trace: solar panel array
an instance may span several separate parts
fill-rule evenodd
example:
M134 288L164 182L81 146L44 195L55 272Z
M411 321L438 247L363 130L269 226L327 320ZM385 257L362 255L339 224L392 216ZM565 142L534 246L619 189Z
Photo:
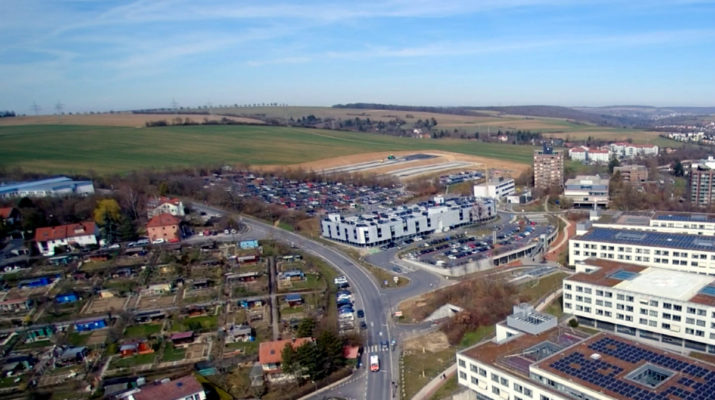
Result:
M640 273L629 271L624 270L620 270L610 275L609 278L621 280L631 280L640 275L638 274Z
M600 228L595 228L590 231L581 237L577 238L579 240L640 245L644 246L692 250L707 251L711 252L715 251L715 243L711 240L703 239L702 236L694 235L653 232L644 232L635 234L631 232L616 229Z
M713 286L705 286L700 292L700 293L711 296L715 297L715 287Z
M644 361L674 371L680 372L679 378L675 377L671 378L656 390L645 389L639 385L617 378L624 369L601 359L593 359L580 352L576 351L561 359L552 363L551 367L567 375L576 377L603 389L616 393L624 398L640 400L652 399L659 400L679 399L688 400L703 400L715 398L715 370L710 369L614 339L610 337L605 337L589 345L589 349L634 365L638 365Z
M715 218L711 218L711 216L703 214L687 214L679 215L658 215L653 219L660 220L681 221L706 222L704 221L712 222Z

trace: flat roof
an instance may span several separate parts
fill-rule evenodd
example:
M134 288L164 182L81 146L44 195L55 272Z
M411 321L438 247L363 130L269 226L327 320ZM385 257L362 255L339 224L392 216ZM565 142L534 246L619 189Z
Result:
M653 218L654 220L671 221L676 221L693 222L695 223L700 222L715 223L715 215L711 214L699 213L675 213L657 212Z
M646 295L654 295L662 296L683 301L688 301L696 295L701 290L715 281L715 277L659 268L651 267L640 272L633 279L625 280L614 286L616 288Z
M650 296L656 296L711 306L715 306L715 277L711 276L654 267L648 267L614 261L597 259L587 259L584 263L590 266L600 267L599 269L590 273L580 272L564 279L568 281L588 283L600 286L610 287Z
M710 252L715 252L715 239L711 237L707 237L699 235L693 235L644 231L638 231L621 229L603 228L593 228L583 235L573 238L579 240L619 244L637 245L641 246L665 248L680 249Z
M639 343L608 333L601 333L534 363L530 368L536 373L547 372L565 379L574 384L616 399L646 399L665 400L677 398L687 400L711 399L715 390L715 365ZM633 372L649 369L666 373L656 385L650 387L633 379Z
M650 225L651 217L649 216L641 215L625 214L617 218L615 223L623 225L633 225L648 226Z

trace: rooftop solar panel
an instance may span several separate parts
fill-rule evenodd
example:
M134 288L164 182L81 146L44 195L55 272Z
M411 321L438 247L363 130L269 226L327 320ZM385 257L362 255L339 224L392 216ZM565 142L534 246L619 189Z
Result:
M603 228L595 228L580 237L575 239L580 240L612 243L635 244L652 247L671 248L705 251L711 252L715 251L715 243L711 240L706 240L701 236L693 235L653 232L640 232L636 233L632 231Z
M715 287L711 286L705 286L700 292L700 293L711 296L715 297Z

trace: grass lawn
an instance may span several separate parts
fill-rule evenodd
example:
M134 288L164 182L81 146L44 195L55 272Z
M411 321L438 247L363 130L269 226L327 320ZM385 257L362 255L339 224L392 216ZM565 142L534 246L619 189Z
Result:
M461 341L458 348L466 348L478 343L488 337L492 336L495 332L495 325L489 325L487 326L482 326L473 331L466 332Z
M319 276L312 274L306 274L306 279L302 281L295 281L291 282L291 286L280 291L285 292L292 292L298 290L317 290L325 288L325 284L323 279Z
M439 352L416 352L403 356L404 371L404 375L401 381L404 385L404 392L402 397L407 399L411 398L432 379L439 374L450 365L455 362L455 350L450 348Z
M303 306L298 306L294 307L287 307L283 309L279 312L283 315L291 315L295 314L302 313L305 311Z
M86 173L90 170L100 174L123 173L138 169L176 167L225 163L244 163L254 165L278 164L283 165L367 152L404 150L411 151L440 150L494 158L528 164L532 161L532 147L479 142L455 139L425 140L365 133L267 126L189 126L150 128L56 125L0 126L0 165L7 168L20 167L30 171L58 174Z
M16 386L21 384L28 379L26 375L21 375L19 376L4 377L0 378L0 388L8 388Z
M80 333L75 332L68 335L68 342L73 346L85 346L88 340L91 335L91 333L80 334Z
M153 363L155 359L156 355L154 352L149 354L141 354L130 357L123 358L119 357L114 358L110 364L110 368L120 368L131 367L139 365Z
M563 296L561 296L556 299L550 303L544 311L557 317L560 319L564 314L563 312L562 301Z
M127 327L123 335L127 338L146 338L151 335L158 334L161 330L162 324L143 324L139 325L135 325Z
M243 342L227 343L225 346L226 351L230 351L241 350L243 354L249 355L253 355L258 353L259 341L253 341L251 342Z
M441 400L447 398L451 398L451 396L461 389L458 384L457 375L456 373L448 378L446 382L430 397L430 400Z
M185 349L181 348L176 348L171 344L167 344L167 346L165 347L162 359L163 362L167 362L183 360L185 357Z
M537 301L546 295L555 291L562 286L562 281L568 274L560 272L542 278L538 280L527 283L520 286L520 292L521 296L528 298L530 302Z
M40 340L42 341L38 341L30 343L22 343L17 345L15 349L33 349L45 347L50 346L53 344L50 340Z
M174 332L179 332L191 330L198 331L213 331L217 330L218 324L218 319L216 315L211 315L207 316L203 316L187 318L174 322L171 330Z

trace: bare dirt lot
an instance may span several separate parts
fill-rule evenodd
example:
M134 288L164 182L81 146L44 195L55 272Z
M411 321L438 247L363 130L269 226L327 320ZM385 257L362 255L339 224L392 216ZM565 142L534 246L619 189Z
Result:
M176 295L172 295L168 296L141 296L137 302L136 309L148 309L163 308L171 306L175 304L176 300Z
M440 331L436 331L429 334L405 341L403 344L405 352L420 352L424 351L433 353L445 350L450 347L446 335Z
M54 115L28 116L0 119L0 126L35 125L80 125L103 126L137 127L145 127L146 122L165 120L169 122L176 118L180 118L185 121L188 118L191 122L200 123L207 119L213 121L217 121L224 117L215 115L183 114L156 114L106 113L104 114L76 115L66 115L60 116ZM256 124L264 124L260 120L242 117L225 117L237 122Z
M408 167L444 164L454 162L469 162L473 166L458 168L462 170L471 170L482 169L486 166L507 171L515 177L530 166L528 165L509 161L442 151L401 151L399 152L379 152L358 154L332 158L286 166L278 166L272 165L260 167L264 170L293 169L298 168L317 171L367 162L385 160L390 154L399 157L419 153L434 155L435 158L428 159L406 163L402 163L371 169L363 172L384 174Z
M86 308L83 314L89 314L106 313L112 310L118 311L123 310L126 299L119 297L110 297L108 298L101 298L93 299L89 305Z

